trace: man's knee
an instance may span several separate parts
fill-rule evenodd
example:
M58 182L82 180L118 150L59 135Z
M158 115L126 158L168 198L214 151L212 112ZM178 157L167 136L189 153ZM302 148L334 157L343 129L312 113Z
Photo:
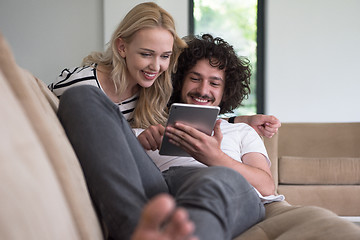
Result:
M248 192L252 187L241 174L237 172L232 169L224 167L219 167L210 167L204 168L191 176L190 178L186 180L186 183L182 185L181 191L185 191L196 192L199 194L212 194L215 196L231 196L240 194L243 192Z
M208 178L209 183L213 182L214 185L219 185L228 189L232 189L236 191L240 189L247 189L251 188L251 186L247 181L241 174L234 170L226 167L222 167L221 166L217 167L208 167L207 170L208 173L204 175L205 179L207 176Z

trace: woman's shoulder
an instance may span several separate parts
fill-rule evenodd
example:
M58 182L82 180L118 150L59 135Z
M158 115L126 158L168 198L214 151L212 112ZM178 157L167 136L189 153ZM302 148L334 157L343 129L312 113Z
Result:
M96 66L90 65L92 66L83 66L79 67L67 68L63 69L57 78L56 82L52 83L48 85L48 88L52 91L58 96L62 95L62 94L65 90L66 89L73 86L84 85L91 85L96 86L100 88L96 75Z
M66 68L62 70L58 77L58 80L63 80L65 81L71 79L76 79L96 77L96 70L95 66L82 66L80 67Z

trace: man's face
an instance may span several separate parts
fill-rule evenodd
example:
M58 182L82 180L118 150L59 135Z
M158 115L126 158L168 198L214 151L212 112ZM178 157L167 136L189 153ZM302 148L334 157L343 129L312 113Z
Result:
M225 82L225 71L221 70L216 67L212 67L207 59L203 59L198 61L194 67L189 70L185 77L181 93L181 98L184 103L191 104L204 105L215 106L219 106L221 102L224 90Z

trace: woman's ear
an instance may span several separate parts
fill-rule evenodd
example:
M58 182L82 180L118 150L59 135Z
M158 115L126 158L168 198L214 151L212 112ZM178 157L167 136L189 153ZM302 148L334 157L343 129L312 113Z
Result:
M126 57L126 53L125 48L126 50L125 43L122 38L118 38L117 41L117 49L121 57L124 58Z

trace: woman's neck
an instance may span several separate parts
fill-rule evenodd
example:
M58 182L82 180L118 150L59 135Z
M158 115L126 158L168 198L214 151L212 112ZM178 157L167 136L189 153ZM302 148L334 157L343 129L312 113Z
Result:
M118 104L136 94L139 90L139 85L137 84L129 85L125 91L119 96L116 90L115 85L112 79L111 78L111 72L108 70L103 66L98 66L97 69L97 74L98 80L102 88L105 93L113 102Z

